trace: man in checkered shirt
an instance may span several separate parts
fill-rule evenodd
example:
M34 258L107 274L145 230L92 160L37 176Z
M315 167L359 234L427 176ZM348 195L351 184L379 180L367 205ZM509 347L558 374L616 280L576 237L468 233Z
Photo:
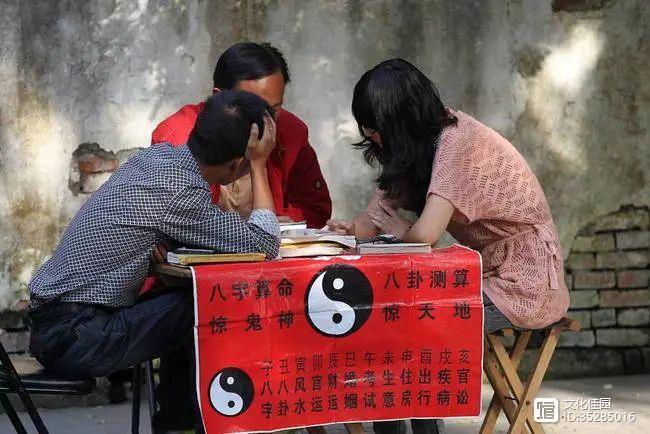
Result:
M48 369L65 376L78 378L103 376L151 359L161 357L159 400L161 411L157 421L160 428L185 429L193 425L195 413L192 397L193 305L191 292L187 289L164 292L136 304L137 293L149 270L152 251L161 243L208 248L224 252L264 252L269 259L277 256L279 245L279 228L268 182L266 161L275 145L275 126L269 105L258 96L246 92L224 91L208 99L185 146L176 148L163 144L143 150L124 163L103 186L92 195L74 217L53 254L36 273L29 285L32 303L29 316L32 326L30 351ZM253 194L253 211L246 221L235 212L224 212L211 203L210 184L228 184L250 171Z

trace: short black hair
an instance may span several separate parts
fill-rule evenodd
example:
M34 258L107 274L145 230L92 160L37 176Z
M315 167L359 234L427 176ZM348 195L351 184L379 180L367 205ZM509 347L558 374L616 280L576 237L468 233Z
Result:
M222 90L234 88L240 81L249 80L256 80L281 72L283 76L285 84L290 83L290 76L287 64L281 52L269 43L240 42L225 50L219 58L216 65L213 75L213 79L214 87Z
M204 108L199 115L188 140L187 145L195 159L202 164L211 165L223 164L233 159L244 157L251 127L254 122L259 128L259 135L261 139L264 129L264 115L272 111L267 102L258 96L248 92L227 90L209 97L206 101Z

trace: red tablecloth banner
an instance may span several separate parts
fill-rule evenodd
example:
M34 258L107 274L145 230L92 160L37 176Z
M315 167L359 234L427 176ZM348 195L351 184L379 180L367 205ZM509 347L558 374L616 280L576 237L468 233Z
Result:
M418 418L476 416L480 414L483 331L483 309L481 291L481 259L477 252L457 245L428 254L410 255L354 256L273 261L261 263L209 265L194 267L196 311L197 387L204 424L208 433L249 433L335 423Z

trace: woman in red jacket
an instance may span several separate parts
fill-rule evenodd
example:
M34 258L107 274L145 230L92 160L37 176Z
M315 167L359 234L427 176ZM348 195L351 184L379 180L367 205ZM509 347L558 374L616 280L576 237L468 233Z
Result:
M266 100L273 109L277 124L277 145L267 163L269 181L277 214L280 220L306 221L309 227L322 227L331 216L331 199L314 150L309 144L307 126L294 114L282 108L285 86L290 80L287 64L279 50L266 43L243 42L233 45L220 56L213 75L214 92L224 89L244 90L256 94ZM187 105L161 122L152 133L152 144L166 142L176 146L185 144L204 103ZM250 211L250 176L245 176L227 187L212 186L213 201L223 208L235 210L246 216Z

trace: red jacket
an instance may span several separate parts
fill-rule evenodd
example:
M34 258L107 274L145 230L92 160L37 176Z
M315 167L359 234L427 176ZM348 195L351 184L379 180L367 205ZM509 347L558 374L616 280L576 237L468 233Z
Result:
M306 220L309 227L322 227L330 217L332 206L328 188L322 174L315 152L308 142L308 128L301 120L289 111L282 110L278 116L277 125L278 136L276 146L267 162L269 184L273 197L277 215L290 217L295 221ZM152 144L168 142L177 147L186 143L200 111L204 108L204 102L194 105L185 105L179 111L162 121L152 133ZM219 187L212 185L213 203L218 203Z

